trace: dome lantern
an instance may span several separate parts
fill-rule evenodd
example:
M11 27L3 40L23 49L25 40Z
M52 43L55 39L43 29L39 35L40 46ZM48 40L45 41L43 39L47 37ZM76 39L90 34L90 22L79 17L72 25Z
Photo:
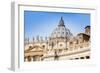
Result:
M64 26L65 27L63 18L62 16L59 22L59 25L57 26Z

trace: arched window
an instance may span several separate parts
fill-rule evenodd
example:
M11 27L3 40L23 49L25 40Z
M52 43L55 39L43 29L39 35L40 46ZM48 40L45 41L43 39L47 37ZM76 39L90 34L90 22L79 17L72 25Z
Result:
M31 47L33 46L29 46L29 49L33 48Z
M80 57L80 59L84 59L84 57Z
M45 45L41 46L44 48L45 48Z
M80 58L75 58L76 60Z
M28 60L30 63L31 59L31 56L28 56Z
M90 59L90 56L86 56L86 59Z
M63 46L61 43L60 46Z

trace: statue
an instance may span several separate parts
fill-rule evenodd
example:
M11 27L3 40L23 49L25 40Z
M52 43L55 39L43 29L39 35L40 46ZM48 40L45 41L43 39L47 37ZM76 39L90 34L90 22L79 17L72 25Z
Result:
M36 38L36 41L40 42L39 41L39 34Z
M34 38L33 36L33 43L35 39Z
M43 37L42 36L40 37L41 43L43 41Z

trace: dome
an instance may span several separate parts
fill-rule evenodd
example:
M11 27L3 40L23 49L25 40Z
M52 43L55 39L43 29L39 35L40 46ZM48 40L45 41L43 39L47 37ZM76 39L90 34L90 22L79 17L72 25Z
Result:
M61 16L60 22L59 20L59 25L55 28L51 34L51 38L62 37L66 38L70 38L72 35L72 34L69 29L65 27L63 18Z

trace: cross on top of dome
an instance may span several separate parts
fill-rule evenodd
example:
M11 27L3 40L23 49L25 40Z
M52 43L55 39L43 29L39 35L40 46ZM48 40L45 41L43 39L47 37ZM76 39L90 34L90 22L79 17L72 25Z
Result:
M63 18L62 16L59 22L59 25L57 26L64 26L65 27Z

